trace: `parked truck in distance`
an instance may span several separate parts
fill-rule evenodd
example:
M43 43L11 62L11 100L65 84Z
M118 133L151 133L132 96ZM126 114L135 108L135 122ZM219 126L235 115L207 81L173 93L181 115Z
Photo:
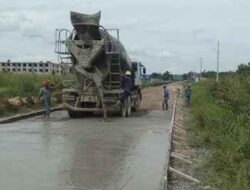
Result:
M59 54L61 58L68 58L72 64L73 73L75 80L70 88L63 89L63 99L64 105L67 110L70 117L79 117L91 112L100 113L106 118L108 112L119 112L124 117L129 117L132 110L138 110L142 99L141 88L141 77L146 71L145 67L138 61L131 61L124 47L119 40L119 29L106 29L99 24L101 16L101 12L91 15L71 12L71 22L74 28L75 29L71 32L65 29L56 29L56 43L55 52ZM130 95L126 98L122 100L121 99L123 92L121 88L121 78L125 73L126 71L130 71L133 84ZM110 35L110 33L116 33L115 37Z

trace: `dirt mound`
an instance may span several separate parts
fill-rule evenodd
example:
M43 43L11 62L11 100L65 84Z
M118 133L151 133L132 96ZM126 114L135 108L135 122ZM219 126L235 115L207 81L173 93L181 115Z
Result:
M12 98L8 99L8 101L9 105L15 108L21 108L19 107L23 106L23 102L21 97L14 97L16 98Z

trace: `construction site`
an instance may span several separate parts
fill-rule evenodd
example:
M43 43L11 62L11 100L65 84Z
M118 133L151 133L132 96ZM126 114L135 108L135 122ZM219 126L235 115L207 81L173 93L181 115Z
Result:
M83 8L86 12L70 11L68 7L78 10L79 2L67 7L67 21L65 14L53 7L56 19L51 19L49 14L40 20L41 24L48 22L53 24L53 36L51 28L45 30L46 24L41 35L31 26L40 23L22 15L19 20L21 39L28 38L27 44L31 43L28 51L20 56L13 50L2 49L0 55L9 61L0 61L0 189L15 190L151 190L247 190L250 186L249 115L250 101L250 63L242 62L232 71L226 67L221 58L221 41L215 41L216 71L204 69L204 60L202 56L198 60L200 72L190 69L194 61L192 52L204 53L208 58L214 49L206 37L206 48L211 49L206 54L194 45L186 44L188 40L183 38L181 42L162 33L169 30L172 36L190 35L191 31L167 28L160 11L149 17L139 15L136 21L132 7L130 15L120 10L123 17L115 17L117 5L126 7L127 3L121 1L112 5L96 3L107 11L95 11L90 2L85 4L92 12ZM15 19L5 13L0 17L0 24L11 29ZM195 28L192 33L197 44L205 31ZM143 6L146 11L148 7L158 7L162 11L161 5L167 5L161 0L157 0L158 3L147 2L147 7ZM57 61L34 61L48 58L52 53ZM208 7L213 10L221 6L228 6L224 2ZM47 11L51 10L45 2L37 7ZM17 49L26 51L22 43L16 43ZM173 3L173 9L183 9L181 5ZM179 27L169 19L169 23L173 27ZM229 60L231 50L225 49ZM40 43L41 48L37 49L35 42ZM196 7L190 3L183 7ZM48 43L43 49L41 43ZM0 27L0 32L7 32ZM63 1L62 5L69 5ZM32 18L36 18L34 11ZM198 5L204 9L203 4ZM165 42L171 44L167 47ZM17 4L23 10L27 10Z
M141 75L146 73L146 68L139 62L130 60L119 40L119 29L106 29L99 24L101 13L89 15L71 12L71 21L74 28L72 33L65 29L56 29L55 52L59 55L61 60L68 59L72 62L74 80L71 83L69 87L62 89L62 99L63 103L58 110L51 114L49 118L26 114L18 119L11 117L1 120L1 123L11 123L1 125L1 138L4 142L0 151L9 152L0 157L1 162L7 171L1 174L1 187L11 189L19 188L24 189L107 189L165 189L168 183L167 178L168 169L167 164L170 158L171 138L173 124L175 117L175 109L177 98L177 92L178 84L173 84L168 87L171 95L167 110L162 110L162 86L150 87L142 90ZM116 37L110 36L108 31L116 31ZM18 178L13 177L18 173L26 173ZM16 121L17 120L27 118L26 120Z

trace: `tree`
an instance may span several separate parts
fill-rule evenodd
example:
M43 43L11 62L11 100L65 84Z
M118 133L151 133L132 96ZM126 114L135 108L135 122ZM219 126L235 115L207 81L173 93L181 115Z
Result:
M195 73L191 71L187 73L189 79L193 78L195 75Z
M151 78L157 79L161 79L162 77L163 76L159 73L155 73L155 72L151 74L150 77Z
M182 77L183 80L187 80L188 76L187 74L183 74Z
M239 74L246 75L250 75L250 63L246 64L241 64L238 66L238 70L236 72Z
M206 72L202 72L202 77L207 78L215 78L216 76L216 72L214 71L204 71Z
M191 71L190 72L183 74L182 77L183 80L190 80L188 81L194 80L194 79L197 74Z
M172 74L168 71L164 72L162 76L162 80L172 80L173 78Z

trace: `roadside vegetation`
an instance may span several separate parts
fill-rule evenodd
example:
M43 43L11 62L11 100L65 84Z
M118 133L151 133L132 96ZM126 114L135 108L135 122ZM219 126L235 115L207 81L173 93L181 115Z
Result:
M154 87L155 86L160 86L167 83L168 82L162 81L151 82L149 81L144 81L142 84L142 88Z
M147 80L144 80L142 83L142 88L152 87L155 86L159 86L165 84L171 83L173 80L175 75L173 75L168 71L167 71L163 73L157 73L155 72L147 76Z
M241 65L236 73L221 78L219 83L217 83L213 80L208 79L204 81L197 83L192 86L193 93L191 109L193 122L190 128L190 134L191 144L195 147L201 150L203 149L208 151L203 158L202 169L205 179L205 184L208 184L220 190L248 190L250 186L250 63L244 67Z
M54 87L53 92L52 105L55 105L61 101L61 95L60 90L62 87L61 78L56 75L44 75L24 74L4 73L0 73L0 117L12 115L17 113L21 113L26 112L32 110L40 109L41 105L37 98L38 96L39 90L42 86L42 82L45 80L49 80Z
M37 96L38 92L42 85L42 81L46 80L50 80L55 86L58 86L60 82L60 78L58 76L54 75L44 75L24 74L3 73L0 73L0 98L6 98L18 96Z

